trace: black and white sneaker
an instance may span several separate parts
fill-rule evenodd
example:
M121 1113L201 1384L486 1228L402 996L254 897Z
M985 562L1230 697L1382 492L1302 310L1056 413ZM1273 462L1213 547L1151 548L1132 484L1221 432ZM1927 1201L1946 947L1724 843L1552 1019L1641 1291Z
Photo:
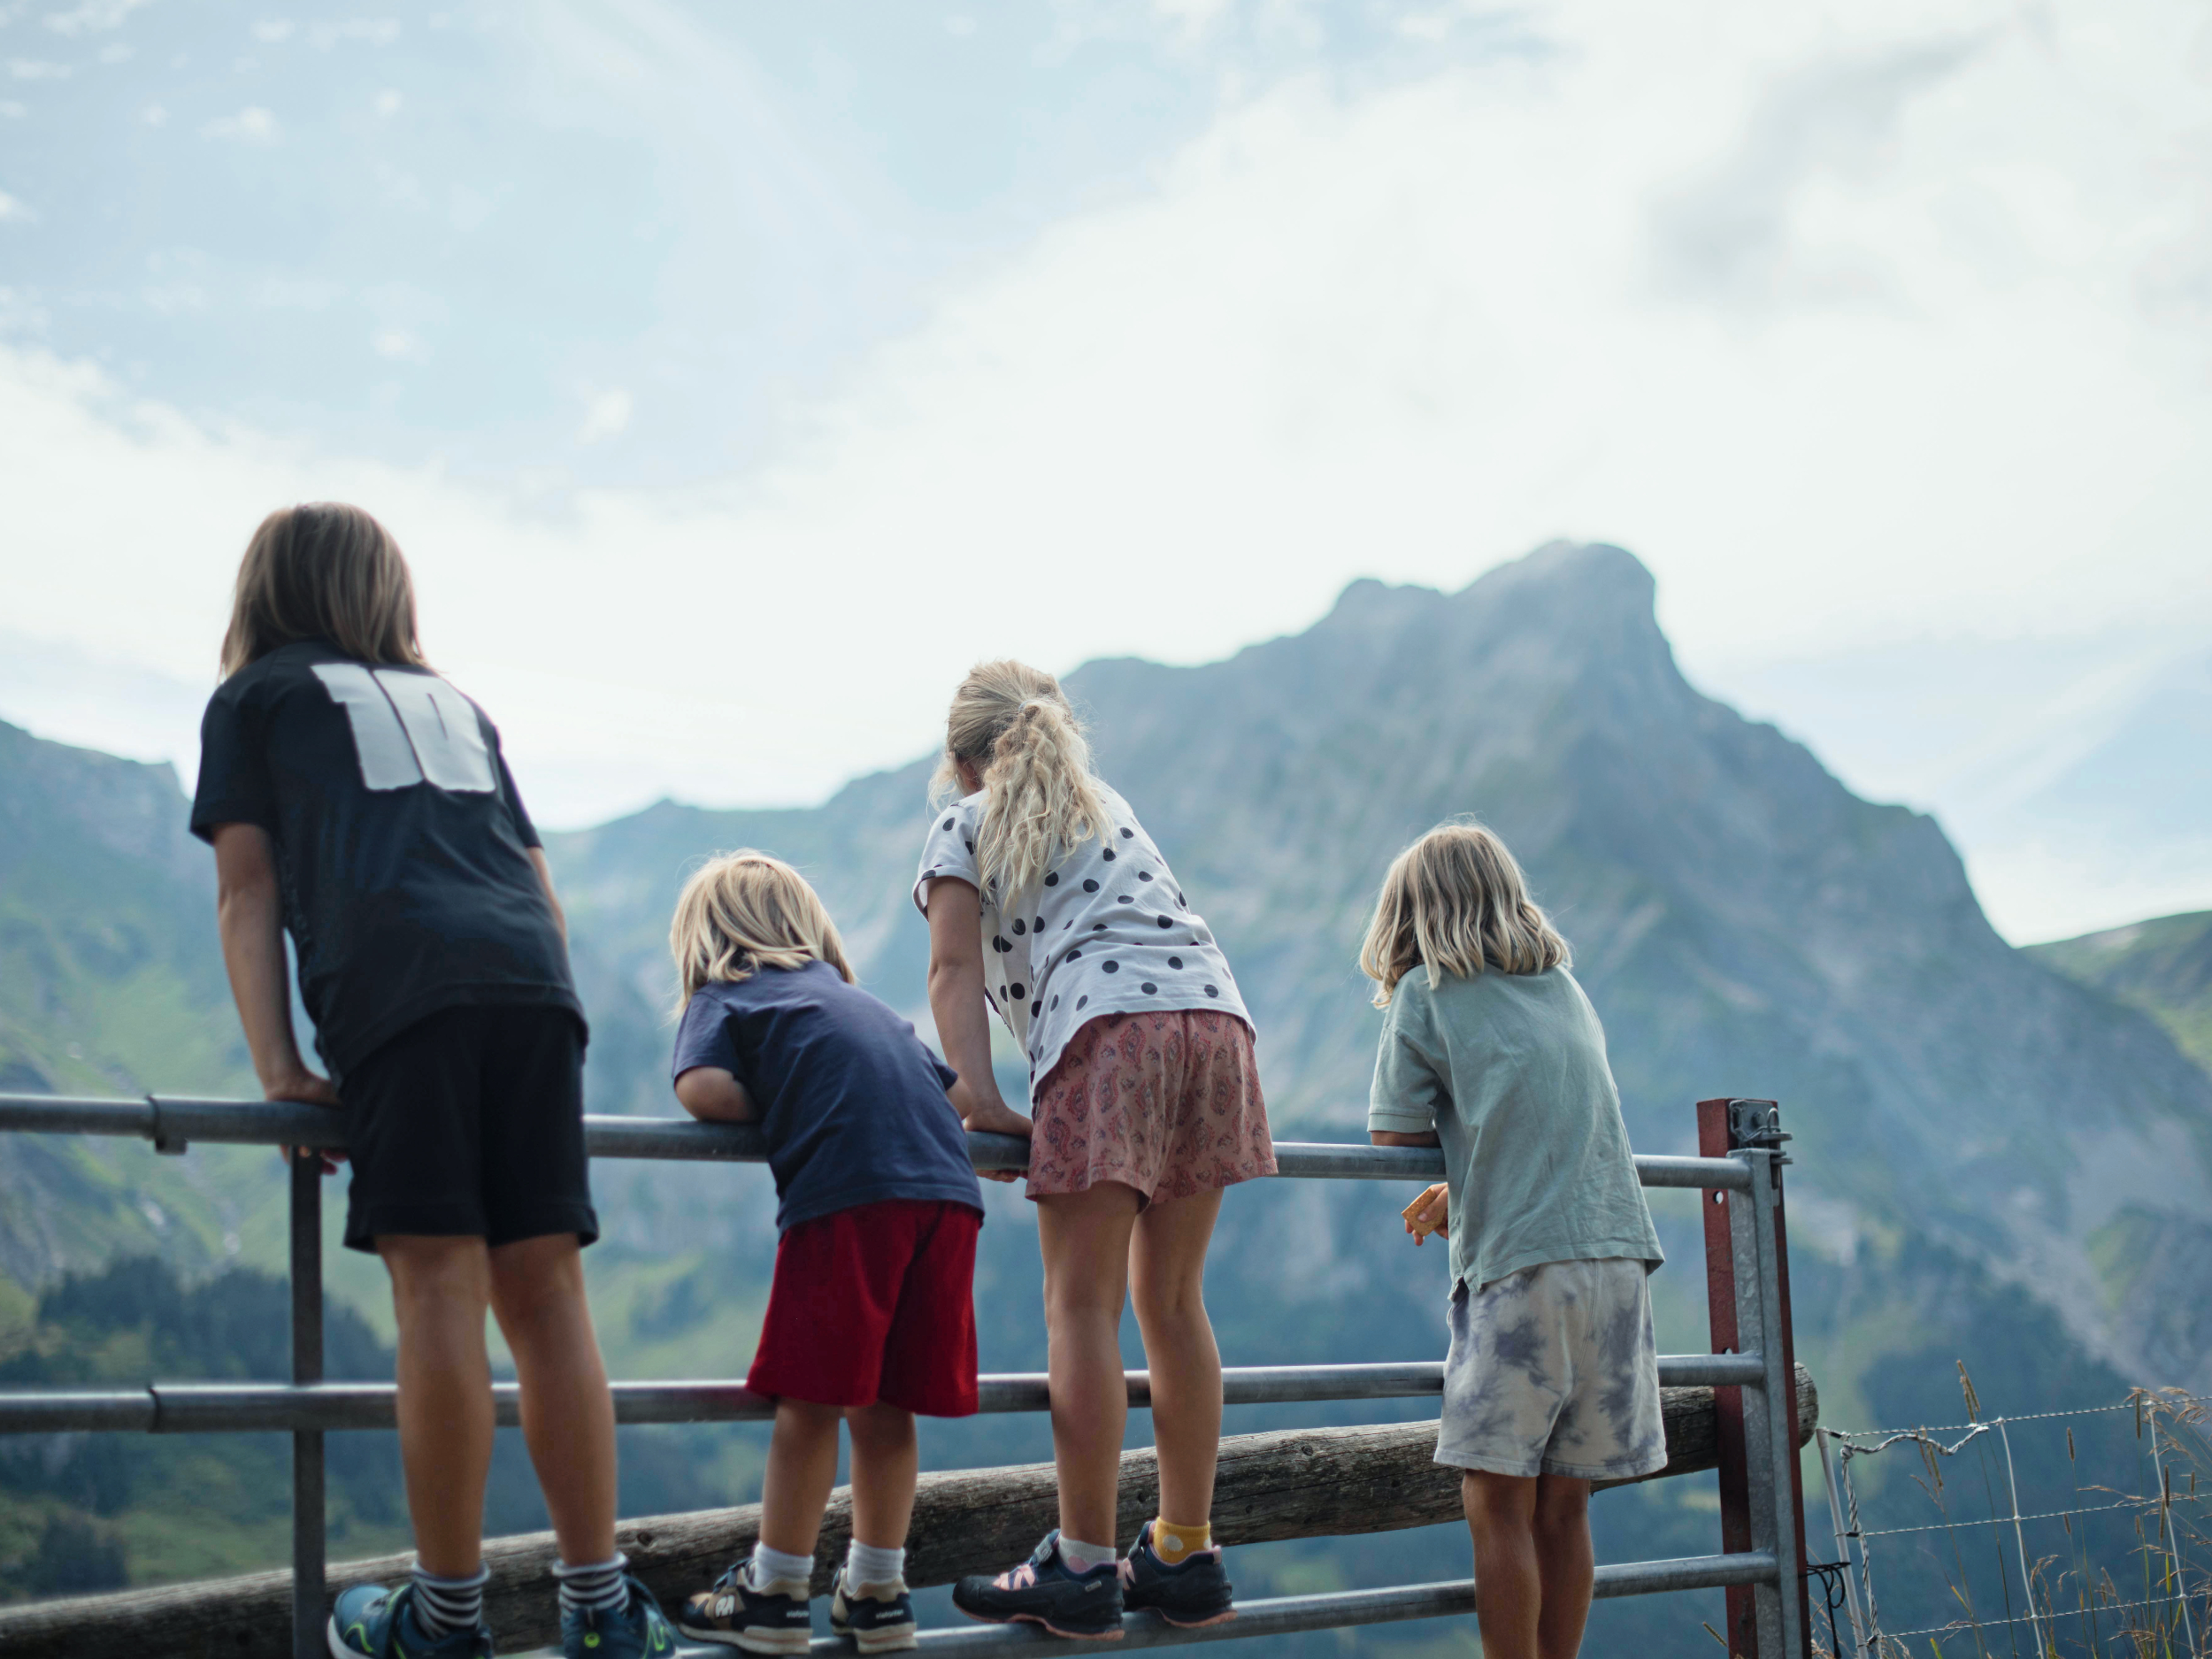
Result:
M973 1574L960 1580L954 1589L954 1604L972 1617L989 1622L1037 1624L1055 1636L1090 1640L1121 1640L1123 1605L1118 1563L1106 1561L1081 1575L1071 1571L1060 1553L1060 1533L1056 1528L1046 1535L1029 1561L994 1578Z
M846 1575L841 1569L832 1601L830 1620L833 1633L851 1638L859 1652L865 1654L914 1648L917 1645L917 1625L910 1595L902 1577L886 1583L864 1583L849 1591Z
M751 1579L749 1561L727 1568L710 1589L690 1596L674 1621L680 1632L693 1640L734 1647L750 1654L806 1654L811 1637L809 1583L800 1579L775 1579L757 1587Z
M1118 1563L1124 1603L1130 1610L1152 1609L1169 1624L1183 1627L1209 1625L1233 1619L1233 1586L1226 1575L1222 1549L1217 1544L1193 1553L1172 1566L1161 1560L1151 1543L1155 1523L1147 1521L1129 1555Z

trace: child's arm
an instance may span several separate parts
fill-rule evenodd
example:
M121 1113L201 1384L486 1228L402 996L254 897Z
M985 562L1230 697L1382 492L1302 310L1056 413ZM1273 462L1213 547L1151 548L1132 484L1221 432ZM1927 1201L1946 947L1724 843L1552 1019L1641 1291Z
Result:
M705 1065L688 1068L675 1079L673 1087L679 1102L693 1118L708 1122L749 1123L755 1120L756 1113L749 1094L735 1075L724 1068Z
M969 1130L1028 1136L1032 1132L1031 1121L1009 1109L999 1092L992 1069L988 1007L986 1001L979 893L971 883L942 876L931 883L926 906L931 941L928 995L945 1061L959 1076L949 1094Z
M217 864L219 930L226 966L254 1067L266 1098L336 1107L340 1102L330 1079L310 1070L301 1057L292 1022L280 895L267 832L254 824L233 823L215 826L212 838ZM324 1156L325 1171L335 1169L334 1157Z

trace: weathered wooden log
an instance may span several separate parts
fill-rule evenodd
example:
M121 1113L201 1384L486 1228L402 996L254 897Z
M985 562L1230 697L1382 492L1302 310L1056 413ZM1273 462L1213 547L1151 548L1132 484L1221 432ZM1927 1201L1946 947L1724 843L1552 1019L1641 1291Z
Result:
M1438 1425L1430 1422L1240 1435L1222 1440L1214 1516L1217 1537L1228 1545L1388 1531L1455 1520L1460 1516L1458 1474L1432 1462ZM0 1608L0 1656L23 1659L287 1659L291 1575L275 1571L156 1588ZM1056 1519L1056 1486L1049 1463L922 1476L909 1542L908 1581L918 1587L949 1582L964 1573L1002 1568L1023 1557ZM758 1504L623 1522L617 1539L639 1576L672 1608L753 1547L760 1514ZM487 1617L508 1650L557 1641L551 1533L544 1532L487 1540ZM1717 1460L1717 1419L1709 1387L1662 1390L1670 1463L1649 1479L1711 1470ZM1156 1456L1148 1448L1123 1454L1118 1535L1127 1540L1156 1509ZM816 1553L815 1593L825 1594L850 1536L849 1488L833 1493ZM327 1577L332 1594L357 1583L401 1581L412 1559L404 1555L334 1564ZM1817 1391L1801 1364L1796 1375L1801 1444L1817 1422Z

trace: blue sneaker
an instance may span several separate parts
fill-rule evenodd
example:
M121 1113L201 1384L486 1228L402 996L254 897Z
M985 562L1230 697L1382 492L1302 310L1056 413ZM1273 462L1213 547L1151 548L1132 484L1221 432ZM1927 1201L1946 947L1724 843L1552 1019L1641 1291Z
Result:
M1187 1628L1213 1624L1233 1619L1233 1588L1225 1571L1223 1549L1217 1544L1193 1552L1180 1563L1171 1566L1161 1559L1153 1544L1155 1521L1146 1521L1136 1544L1119 1564L1124 1604L1129 1610L1152 1609L1171 1624Z
M335 1601L326 1635L332 1659L493 1659L493 1640L489 1627L480 1624L473 1631L457 1630L434 1642L422 1632L413 1612L414 1586L411 1580L395 1591L380 1586L357 1586L342 1592Z
M952 1596L956 1607L972 1618L996 1623L1026 1622L1038 1624L1056 1637L1093 1640L1122 1640L1123 1591L1117 1562L1104 1562L1082 1575L1073 1572L1061 1554L1059 1530L1048 1532L1027 1562L995 1577L972 1575L959 1579Z
M624 1578L630 1596L623 1610L612 1613L592 1609L563 1612L562 1643L565 1659L671 1659L675 1650L672 1630L652 1592L633 1575Z

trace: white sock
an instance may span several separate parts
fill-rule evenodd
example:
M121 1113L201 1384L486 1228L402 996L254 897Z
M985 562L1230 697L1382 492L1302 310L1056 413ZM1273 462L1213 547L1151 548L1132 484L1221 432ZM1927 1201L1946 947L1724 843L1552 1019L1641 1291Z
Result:
M782 1552L757 1540L751 1558L751 1586L757 1590L777 1579L795 1580L803 1584L810 1582L813 1566L812 1556Z
M1075 1540L1063 1534L1058 1544L1062 1558L1071 1571L1079 1574L1086 1573L1102 1563L1115 1562L1118 1552L1112 1544L1098 1545Z
M883 1548L865 1545L856 1538L850 1542L844 1571L848 1594L856 1594L864 1584L886 1585L902 1580L905 1552L904 1548Z

